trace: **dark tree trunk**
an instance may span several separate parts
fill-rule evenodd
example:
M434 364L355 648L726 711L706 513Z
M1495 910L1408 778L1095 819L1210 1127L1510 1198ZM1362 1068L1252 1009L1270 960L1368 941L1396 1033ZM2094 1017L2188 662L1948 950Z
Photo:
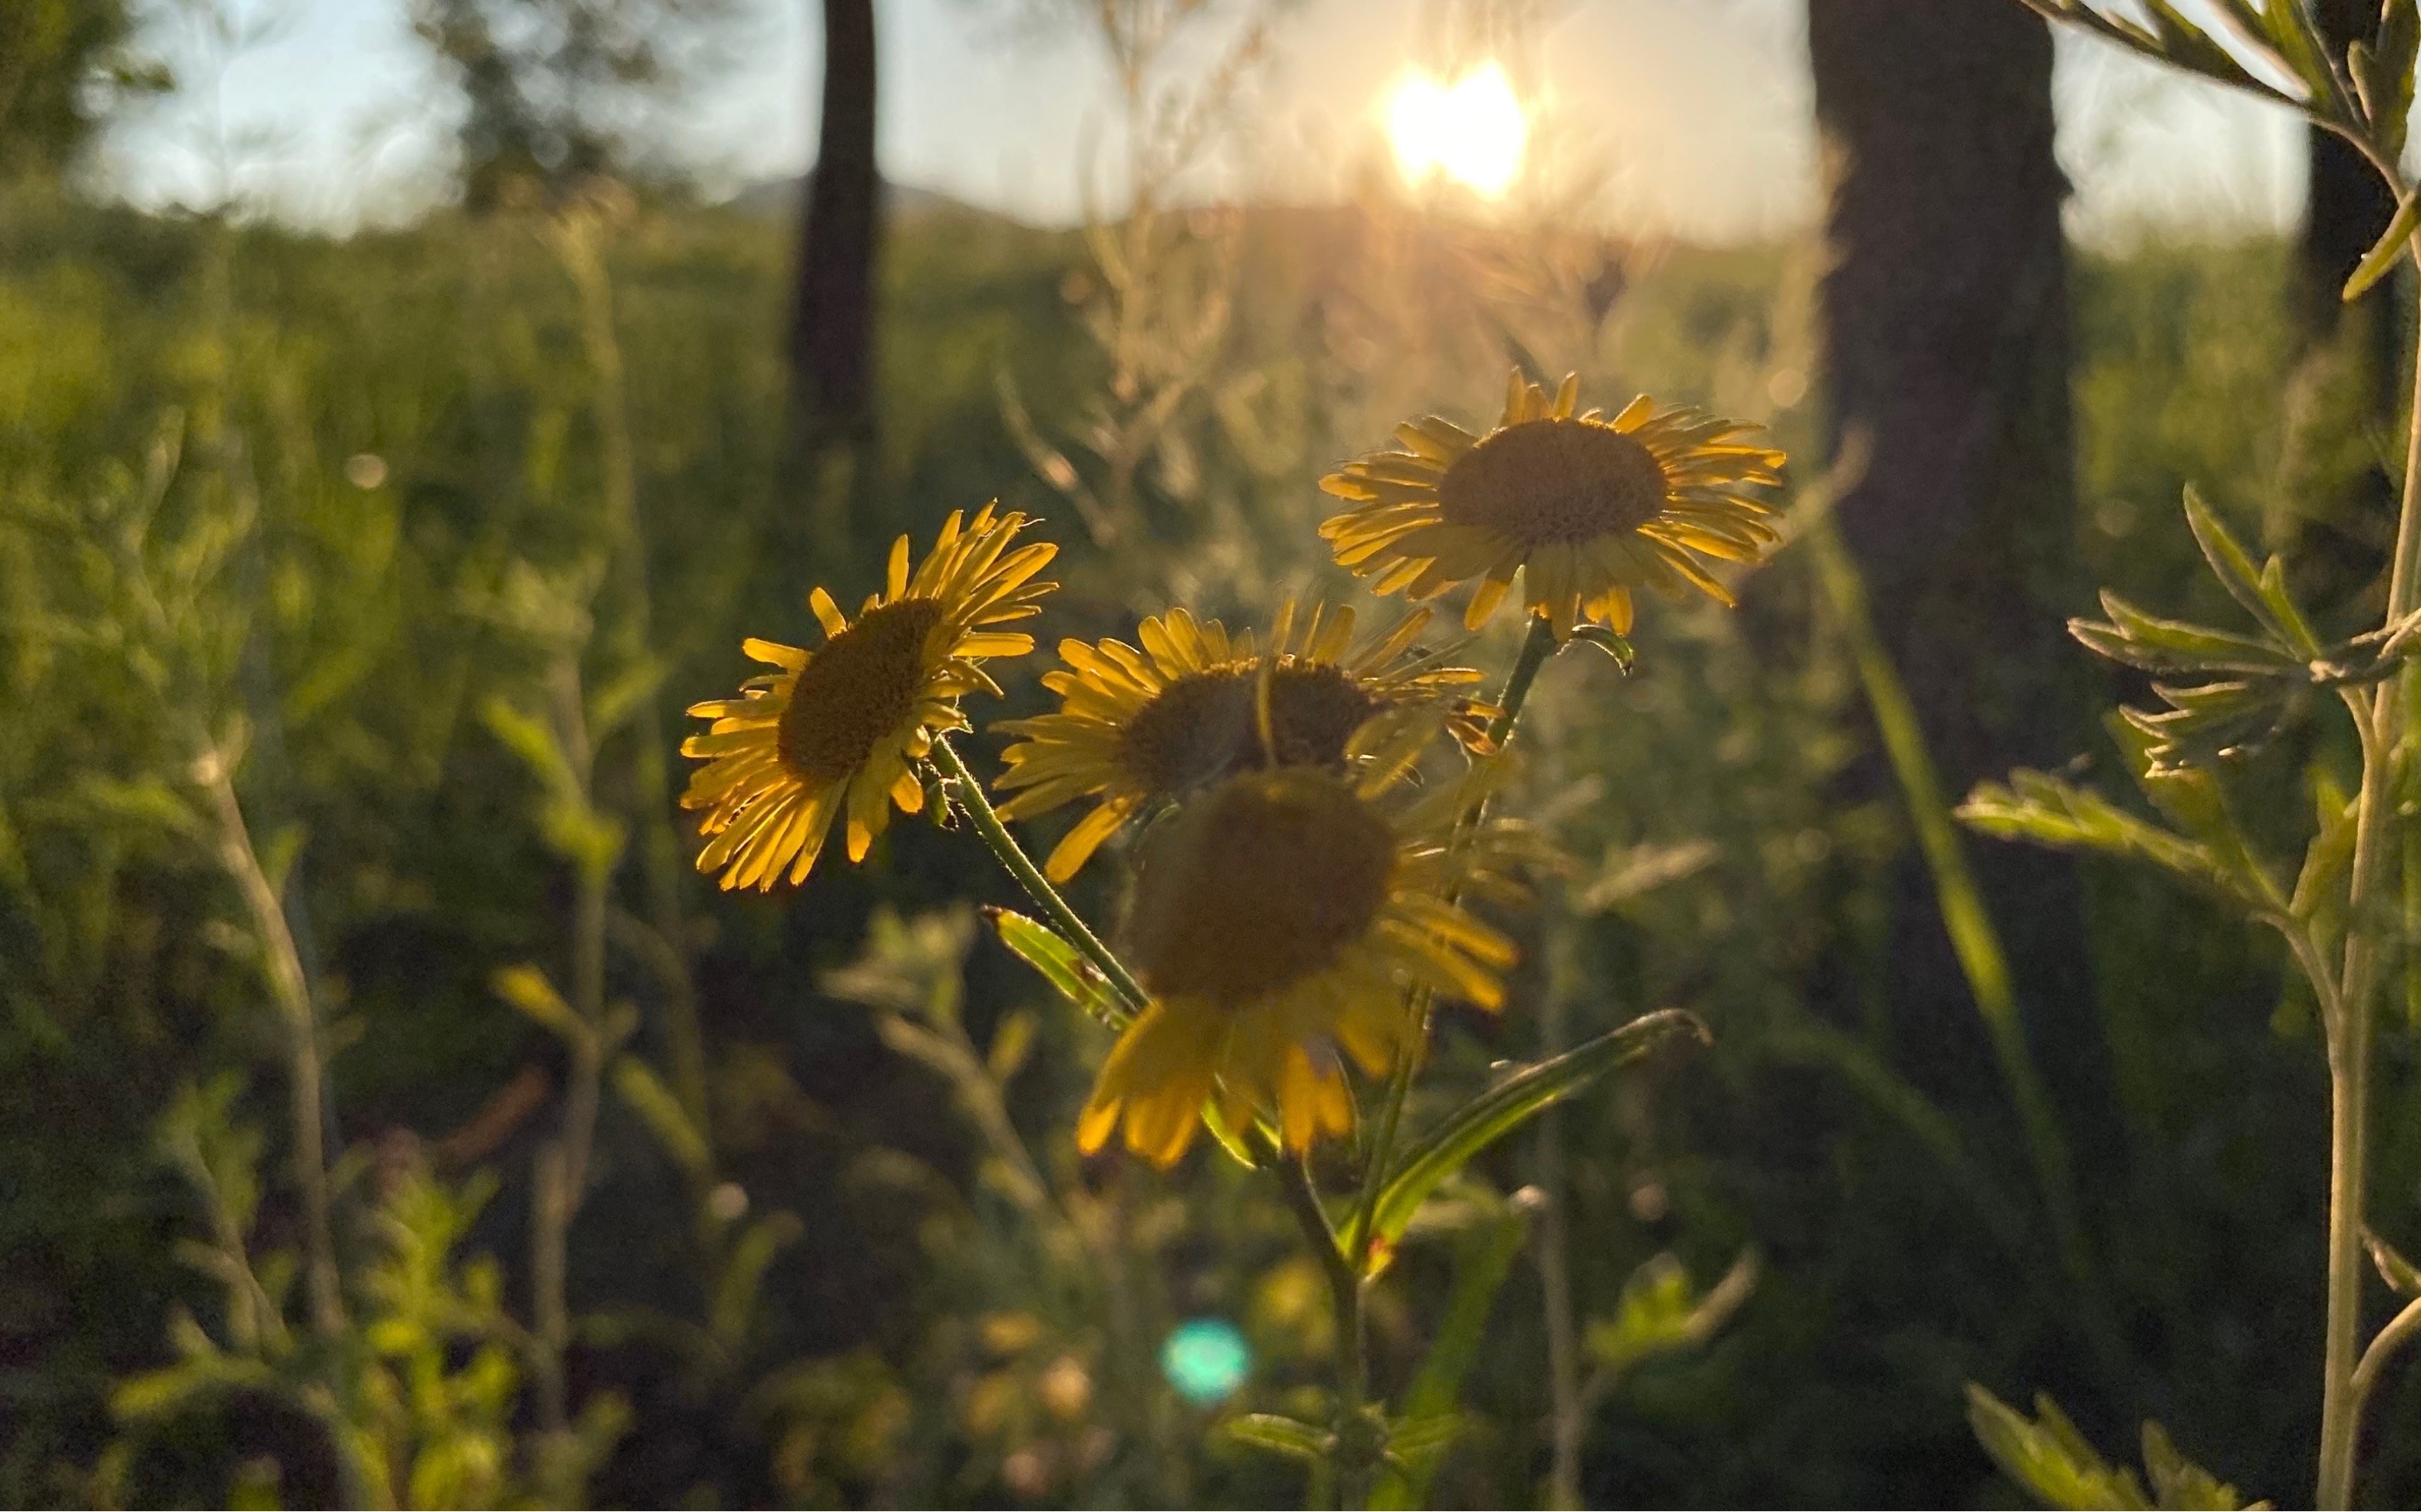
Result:
M2394 216L2396 201L2381 177L2352 147L2332 133L2315 127L2309 128L2307 210L2301 247L2306 318L2314 333L2324 337L2335 334L2343 311L2339 290ZM2351 41L2370 39L2380 15L2378 0L2315 0L2314 10L2335 55L2341 57ZM2355 304L2380 373L2393 371L2397 337L2385 294L2376 289Z
M1808 0L1808 35L1819 123L1836 164L1827 226L1835 263L1821 290L1833 454L1862 439L1868 460L1835 516L1866 582L1882 637L1905 683L1949 796L2020 766L2055 769L2093 744L2086 668L2063 622L2080 609L2071 450L2068 273L2060 210L2067 187L2054 158L2051 39L2044 23L2010 0ZM2030 1040L2078 1152L2099 1148L2106 1080L2077 875L2068 857L2024 847L1970 842L1970 855L2010 959ZM1890 928L1874 983L1886 1000L1896 1059L1966 1120L2004 1118L2013 1185L2028 1185L2007 1093L1945 927L1928 871L1911 850L1890 878ZM1851 779L1868 795L1898 797L1879 756Z
M802 197L803 214L791 345L794 404L802 452L811 454L836 441L861 441L872 431L873 277L879 231L881 186L876 161L877 39L873 0L822 0L825 49L818 161Z
M2336 398L2320 418L2326 433L2307 438L2305 446L2325 448L2292 475L2295 515L2278 543L2296 565L2296 586L2312 600L2327 604L2380 584L2387 567L2394 510L2393 485L2360 428L2397 430L2399 329L2386 282L2349 306L2340 299L2343 285L2393 218L2397 204L2385 182L2356 150L2335 134L2309 126L2306 212L2300 242L2296 297L2308 361L2325 366L2306 372ZM2315 14L2337 55L2376 30L2378 0L2315 0ZM2331 440L2336 443L2335 458L2324 455Z

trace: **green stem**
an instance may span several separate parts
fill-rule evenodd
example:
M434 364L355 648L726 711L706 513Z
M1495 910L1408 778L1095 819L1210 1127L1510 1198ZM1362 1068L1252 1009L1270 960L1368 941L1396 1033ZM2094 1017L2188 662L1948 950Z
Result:
M1414 989L1407 1008L1417 1028L1394 1068L1374 1139L1368 1148L1358 1203L1357 1252L1353 1257L1355 1273L1367 1274L1375 1234L1376 1207L1412 1081L1428 1037L1433 994L1426 985ZM1559 647L1551 622L1544 617L1534 616L1497 701L1498 713L1487 728L1490 750L1500 753L1508 745L1538 674ZM1486 800L1484 796L1458 815L1451 845L1459 851L1484 817ZM1460 890L1449 880L1446 901L1453 902Z
M1362 1272L1344 1255L1305 1162L1281 1155L1274 1164L1290 1208L1320 1262L1329 1285L1334 1314L1340 1378L1335 1425L1340 1446L1347 1438L1358 1434L1367 1396L1367 1345L1364 1318ZM1366 1504L1375 1467L1338 1452L1330 1455L1338 1506L1351 1508Z
M951 786L953 799L971 818L978 834L1000 863L1048 916L1053 926L1093 962L1127 1004L1139 1014L1148 1005L1148 995L1117 956L1101 942L1022 849L988 800L981 786L945 736L935 736L931 758Z
M2379 913L2398 881L2392 874L2402 849L2393 841L2399 820L2391 788L2395 749L2402 734L2406 673L2381 682L2362 730L2364 774L2358 805L2338 1010L2327 1026L2332 1091L2331 1165L2321 1442L2316 1504L2324 1509L2351 1506L2363 1394L2358 1388L2360 1316L2363 1285L2369 1062L2381 956ZM2384 624L2394 625L2413 613L2421 597L2421 361L2416 363L2398 534ZM2421 237L2411 245L2417 267L2421 265Z

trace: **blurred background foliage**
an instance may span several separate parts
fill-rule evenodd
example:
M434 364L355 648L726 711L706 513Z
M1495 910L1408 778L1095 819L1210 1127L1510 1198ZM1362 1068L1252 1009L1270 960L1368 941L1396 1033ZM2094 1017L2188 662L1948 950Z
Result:
M1005 953L968 905L1018 902L969 839L902 822L867 862L771 897L711 896L671 847L665 749L695 691L727 684L741 637L802 638L810 585L867 592L889 538L994 496L1044 516L1066 551L1045 636L1119 634L1170 602L1261 621L1289 592L1346 592L1317 549L1318 474L1418 411L1491 419L1509 360L1617 403L1637 389L1770 423L1813 484L1821 460L1815 245L1715 252L1570 230L1550 212L1489 229L1376 192L1338 209L1142 210L1090 233L1038 230L951 204L895 205L880 260L875 437L844 475L794 446L783 348L793 232L779 219L586 179L336 240L236 213L138 214L22 170L0 197L0 1502L152 1504L1282 1504L1300 1481L1209 1431L1234 1410L1303 1411L1331 1346L1320 1281L1268 1192L1213 1152L1164 1177L1118 1158L1079 1162L1068 1130L1107 1038ZM1715 1041L1560 1110L1433 1205L1374 1304L1381 1381L1399 1389L1462 1317L1466 1430L1425 1475L1439 1504L2009 1504L1964 1420L1963 1383L2054 1392L2105 1443L2155 1415L2210 1470L2258 1493L2302 1485L2319 1317L2322 1085L2307 1005L2282 992L2273 947L2158 881L2082 862L2096 1000L2061 1018L2099 1036L2049 1059L2095 1068L2055 1087L2099 1270L2080 1310L2034 1214L2024 1141L2000 1088L1911 1048L1871 990L1890 871L1913 843L1896 793L1843 779L1874 747L1846 633L1796 546L1751 582L1742 609L1650 612L1633 673L1576 651L1545 682L1520 797L1585 865L1528 920L1515 1011L1449 1023L1434 1097L1667 1005L1702 1016ZM2302 336L2294 247L2260 240L2081 257L2072 269L2078 580L2216 615L2171 507L2183 482L2347 598L2363 580L2361 525L2328 514L2367 398ZM1254 1364L1233 1397L1189 1401L1162 1371L1171 1329L1208 1317L1240 1328ZM305 1304L316 1256L297 1131L323 1134L339 1317ZM2388 1393L2369 1495L2386 1505L2421 1494L2409 1385ZM2381 1223L2409 1248L2421 1117L2392 1112ZM143 84L115 8L66 7L81 68ZM69 105L0 99L10 144L39 140ZM1007 666L998 718L1038 709L1039 662ZM305 1061L325 1069L317 1109L290 1094ZM1111 910L1110 867L1093 869L1080 901Z

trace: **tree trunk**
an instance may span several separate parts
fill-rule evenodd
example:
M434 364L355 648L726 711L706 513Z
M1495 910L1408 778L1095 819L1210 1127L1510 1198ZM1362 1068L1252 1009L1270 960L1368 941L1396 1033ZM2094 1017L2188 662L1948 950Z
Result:
M2296 585L2310 600L2330 604L2366 589L2382 592L2395 509L2392 483L2365 428L2397 431L2399 330L2387 281L2350 306L2341 301L2341 288L2394 216L2396 201L2382 179L2356 150L2331 132L2308 126L2307 207L2299 247L2296 297L2305 354L2297 393L2315 397L2314 418L2288 470L2288 503L2296 512L2274 540L2296 566ZM2373 33L2380 14L2377 0L2315 0L2314 12L2336 55Z
M2018 767L2056 768L2094 744L2086 668L2062 626L2080 608L2070 413L2068 272L2059 209L2068 188L2054 158L2051 39L2044 23L2007 0L1808 0L1808 36L1819 122L1835 166L1827 228L1835 262L1821 293L1833 455L1861 442L1867 462L1835 513L1949 798ZM1970 842L1968 852L2011 963L2028 1041L2067 1122L2070 1149L2096 1149L2101 1128L2077 1128L2079 1115L2109 1106L2078 879L2070 858L2038 849ZM1865 975L1883 1000L1893 1057L1965 1121L2002 1119L2017 1149L2011 1101L1942 919L1929 874L1912 848L1889 878L1887 954ZM1850 779L1868 796L1899 800L1879 756ZM2023 1191L2022 1155L2006 1167Z
M875 156L877 82L876 27L872 0L822 0L825 49L818 161L804 188L791 349L794 405L802 453L812 455L835 441L863 441L872 430L873 277L879 231L881 186Z
M2341 288L2394 216L2397 202L2380 176L2354 148L2331 132L2309 126L2307 210L2301 247L2307 321L2322 338L2335 334L2346 310L2340 300ZM2369 39L2380 18L2377 0L2315 0L2314 10L2335 55L2341 57L2351 41ZM2394 370L2397 335L2384 290L2375 289L2355 305L2381 374Z

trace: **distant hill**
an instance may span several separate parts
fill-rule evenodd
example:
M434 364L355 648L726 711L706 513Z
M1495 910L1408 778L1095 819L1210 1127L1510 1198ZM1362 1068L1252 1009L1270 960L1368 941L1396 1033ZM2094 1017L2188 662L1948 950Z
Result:
M893 221L931 217L980 220L1020 225L1012 218L971 205L942 193L912 185L888 181L883 185L885 212ZM724 202L726 208L749 216L787 220L796 217L802 194L813 176L809 174L759 181L742 188Z

